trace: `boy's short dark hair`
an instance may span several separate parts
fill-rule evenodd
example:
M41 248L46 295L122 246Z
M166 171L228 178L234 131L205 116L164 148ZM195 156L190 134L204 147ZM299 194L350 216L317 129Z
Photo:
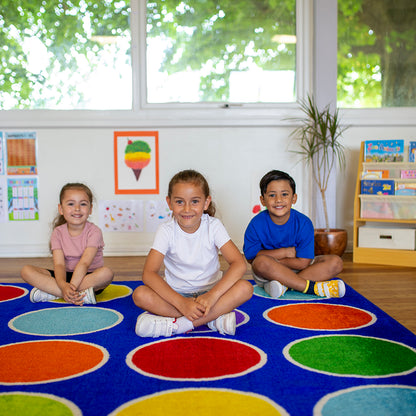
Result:
M292 188L293 194L296 194L296 184L293 178L285 172L277 170L273 170L266 173L260 181L260 187L261 195L264 196L266 192L268 184L273 181L276 180L287 180Z

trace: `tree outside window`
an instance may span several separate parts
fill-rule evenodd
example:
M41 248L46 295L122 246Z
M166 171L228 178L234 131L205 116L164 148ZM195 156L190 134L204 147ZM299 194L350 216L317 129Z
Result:
M416 101L416 2L412 0L350 0L346 1L338 1L338 77L337 86L338 106L346 108L415 107Z
M261 103L292 102L296 100L295 82L296 60L296 0L182 0L155 0L147 2L147 74L148 102L224 102Z
M208 102L254 103L294 102L296 98L296 0L260 0L256 1L212 0L130 0L137 10L140 1L145 2L147 15L132 19L129 0L17 0L3 2L0 12L0 110L21 109L85 110L132 109L133 93L132 73L147 79L147 96L135 102L161 103ZM141 44L138 39L131 39L131 25L137 29L140 24L146 24L146 53L138 56L146 56L147 62L139 62L139 67L132 71L131 49ZM133 33L145 33L141 29Z

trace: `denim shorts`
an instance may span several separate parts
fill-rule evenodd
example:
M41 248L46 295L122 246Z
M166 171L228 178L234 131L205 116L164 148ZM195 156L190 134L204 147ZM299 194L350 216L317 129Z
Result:
M208 290L204 290L206 291L192 292L187 293L177 292L184 297L189 298L197 298L199 296L204 294L208 292Z

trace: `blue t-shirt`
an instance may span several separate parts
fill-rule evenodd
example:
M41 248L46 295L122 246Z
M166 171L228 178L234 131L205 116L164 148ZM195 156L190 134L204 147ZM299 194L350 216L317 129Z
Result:
M275 224L270 217L269 212L265 210L259 213L250 221L245 232L244 239L244 246L243 248L246 259L250 260L254 259L260 250L269 250L290 247L296 247L296 257L314 259L314 228L312 222L307 216L292 208L290 212L290 217L286 223L282 225Z

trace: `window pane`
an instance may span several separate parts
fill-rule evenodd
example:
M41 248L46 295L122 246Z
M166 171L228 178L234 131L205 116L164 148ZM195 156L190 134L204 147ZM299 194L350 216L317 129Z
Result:
M111 0L44 0L40 1L3 1L0 14L0 109L130 109L132 105L132 77L130 53L130 29L129 25L130 5L128 0L115 1Z
M416 0L350 0L338 2L338 106L343 107L359 108L396 107L416 106Z
M242 0L147 0L147 102L152 103L185 102L247 102L254 103L291 102L295 101L296 41L296 0Z

